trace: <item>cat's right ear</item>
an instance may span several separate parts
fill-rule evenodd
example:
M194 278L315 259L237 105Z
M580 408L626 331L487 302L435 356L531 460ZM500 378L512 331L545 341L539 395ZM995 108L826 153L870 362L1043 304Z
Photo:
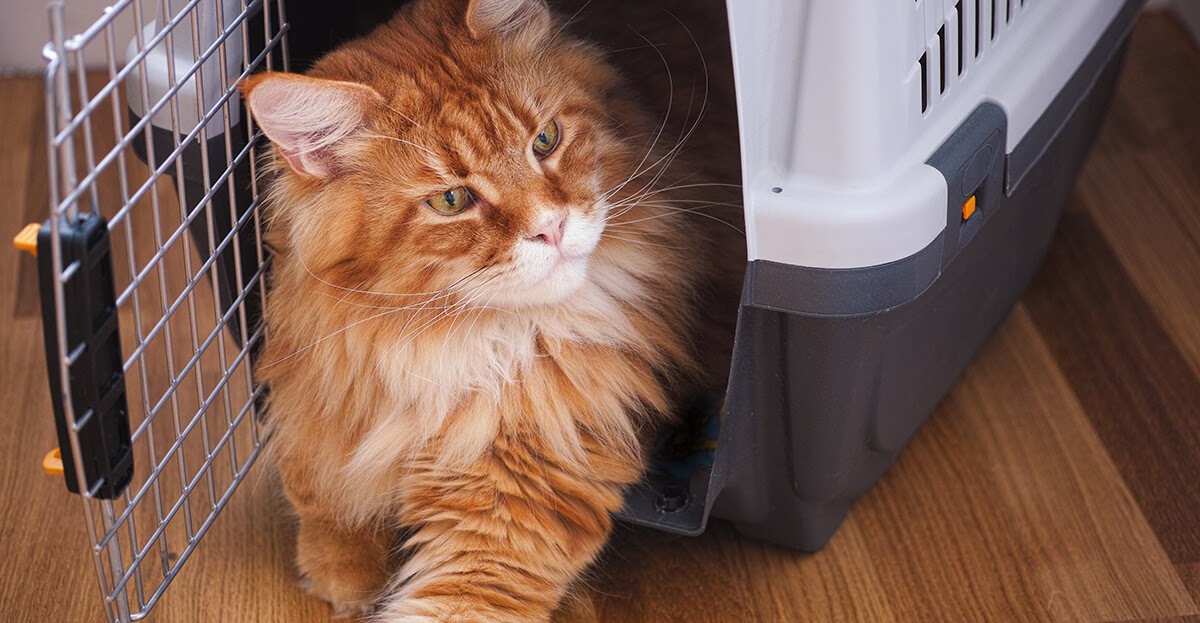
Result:
M339 167L335 144L367 127L371 112L382 103L383 98L371 87L355 83L320 79L289 73L267 72L249 77L240 87L243 98L259 126L267 137L274 142L291 167L301 175L325 178L335 175Z

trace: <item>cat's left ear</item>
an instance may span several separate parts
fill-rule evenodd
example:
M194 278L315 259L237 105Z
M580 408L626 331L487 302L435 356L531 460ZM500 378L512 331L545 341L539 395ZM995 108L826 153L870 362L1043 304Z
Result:
M370 115L384 100L372 87L355 83L314 78L290 73L267 72L249 77L241 86L243 98L264 134L275 144L293 170L302 175L323 178L334 176L348 158L342 141L355 135L368 126Z
M549 22L550 12L545 0L469 0L466 18L466 23L473 37L478 39L490 35L498 34L503 35L520 29L529 24L537 22Z

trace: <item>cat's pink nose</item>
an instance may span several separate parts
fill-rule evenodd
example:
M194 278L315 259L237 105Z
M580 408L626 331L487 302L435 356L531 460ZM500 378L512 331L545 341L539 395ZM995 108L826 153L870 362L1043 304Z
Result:
M554 247L558 247L562 239L565 219L565 215L554 214L548 217L540 227L535 228L535 233L529 239L533 241L539 241L549 244Z

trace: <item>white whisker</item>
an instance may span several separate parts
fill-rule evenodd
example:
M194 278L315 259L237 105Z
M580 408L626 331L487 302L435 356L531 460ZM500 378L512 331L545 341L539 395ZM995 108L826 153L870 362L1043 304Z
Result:
M687 247L674 246L656 243L645 240L628 238L613 235L606 232L600 235L603 237L609 238L635 244L640 244L644 245L670 249L686 249Z
M372 134L362 135L367 138L373 138L383 140L389 140L409 145L426 153L436 158L438 154L423 146L408 140L397 137L391 136Z

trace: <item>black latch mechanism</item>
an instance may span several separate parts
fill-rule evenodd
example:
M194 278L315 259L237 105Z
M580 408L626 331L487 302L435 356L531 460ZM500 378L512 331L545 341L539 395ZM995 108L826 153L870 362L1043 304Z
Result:
M67 418L63 398L60 359L67 357L68 385L87 492L95 498L115 499L131 481L133 473L133 458L117 309L115 298L111 249L106 220L97 214L81 213L76 219L63 219L59 227L66 352L60 350L54 293L56 276L52 262L52 232L49 222L43 224L37 237L39 284L48 375L67 487L71 492L80 493L69 432L71 425Z

